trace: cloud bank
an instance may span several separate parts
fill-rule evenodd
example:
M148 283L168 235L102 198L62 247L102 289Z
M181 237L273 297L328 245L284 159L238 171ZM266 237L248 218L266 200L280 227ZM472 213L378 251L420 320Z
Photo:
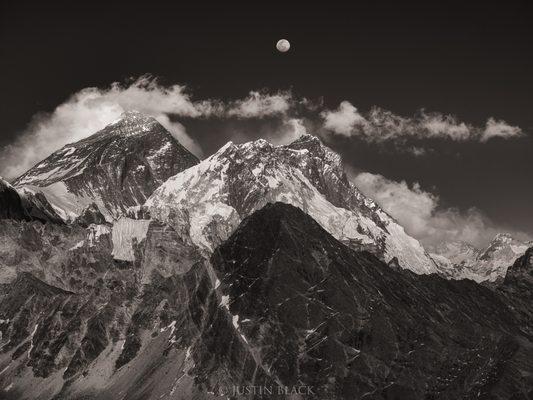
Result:
M444 242L457 241L464 241L480 248L484 247L498 233L506 230L495 226L482 212L474 208L462 212L453 208L441 208L439 196L423 190L418 183L410 186L404 181L398 182L390 180L380 175L363 172L352 176L352 180L362 193L373 199L388 213L393 217L405 228L407 233L421 241L426 248L431 249ZM523 234L514 232L518 237Z
M402 141L409 139L447 139L457 141L474 141L485 142L496 137L507 139L523 136L522 130L518 127L507 124L505 121L489 118L484 127L478 127L458 121L454 116L437 113L427 113L422 110L418 116L411 118L403 117L381 108L375 107L367 113L361 113L349 101L342 101L337 109L331 110L322 110L321 115L324 120L324 128L330 135L339 135L347 137L358 137L371 142Z
M308 130L328 140L335 136L352 137L374 143L391 142L417 156L424 156L428 152L423 144L405 143L409 139L444 139L456 141L477 141L482 143L495 138L511 139L519 137L523 134L520 128L490 117L482 128L464 123L449 115L422 112L417 117L409 118L375 107L366 113L362 113L348 101L344 101L334 110L325 109L321 103L295 97L290 91L251 91L244 98L225 101L214 99L195 100L186 87L179 84L164 86L151 76L144 76L127 84L114 83L106 88L85 88L74 94L50 113L42 113L35 115L16 141L0 151L0 175L10 179L16 177L67 143L75 142L92 134L119 118L124 111L137 110L154 117L161 123L186 147L202 159L204 152L196 139L188 133L180 121L185 118L200 119L249 121L270 119L270 127L280 128L278 132L263 131L264 136L277 144L287 143ZM229 139L246 139L246 134L236 132ZM277 119L278 124L272 124L272 119Z

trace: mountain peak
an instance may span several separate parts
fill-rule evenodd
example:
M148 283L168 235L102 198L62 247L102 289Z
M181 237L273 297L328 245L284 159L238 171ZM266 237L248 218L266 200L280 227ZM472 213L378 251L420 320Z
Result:
M137 110L127 110L129 111L124 111L121 115L119 121L129 121L142 122L146 122L155 120L155 118L146 114L143 113Z
M154 117L147 115L135 110L130 110L122 113L119 119L111 123L94 135L88 138L90 140L92 137L111 134L116 135L129 136L149 132L158 128L165 130L162 126Z
M121 215L127 208L142 204L160 184L170 177L183 170L198 163L198 159L186 149L154 118L137 111L132 110L123 113L121 118L92 135L75 143L67 145L39 163L14 181L14 187L24 187L32 193L42 192L51 204L64 211L63 220L75 220L89 204L95 203L108 220Z
M298 207L282 202L276 202L272 203L268 203L262 208L256 211L245 219L239 228L246 238L251 238L250 231L258 230L263 231L274 240L280 236L280 229L284 225L293 227L295 231L307 232L309 235L316 230L329 237L331 235L326 231L315 221Z
M124 111L121 115L121 118L130 118L147 117L147 115L135 109L131 109L133 110L128 110Z
M495 235L491 242L509 242L515 240L515 238L509 233L503 232L505 233L499 233Z
M322 144L322 142L319 137L307 133L303 133L296 139L292 142L291 141L290 145L302 143L310 143L308 142Z
M302 134L301 136L285 147L295 150L306 150L310 152L313 156L322 158L326 160L329 164L336 166L339 170L343 170L341 158L339 154L335 152L325 145L323 143L319 137L313 135L307 134Z

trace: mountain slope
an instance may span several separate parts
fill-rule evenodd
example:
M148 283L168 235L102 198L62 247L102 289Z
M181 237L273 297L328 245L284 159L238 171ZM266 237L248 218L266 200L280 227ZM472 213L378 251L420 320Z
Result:
M155 189L169 177L197 163L197 158L189 152L174 139L168 131L153 118L132 111L124 113L120 120L107 126L102 130L87 138L63 147L16 179L12 184L20 190L30 193L42 193L64 219L73 220L88 206L95 203L103 214L109 219L115 218L121 214L129 207L142 204Z
M449 281L434 275L427 276L390 268L368 252L356 252L338 241L301 210L283 203L269 204L245 218L207 263L194 247L186 244L172 227L152 221L141 239L130 243L134 260L116 262L114 228L91 224L87 229L66 225L13 222L13 232L25 224L29 234L14 239L44 264L41 270L20 274L8 284L0 286L0 397L9 399L70 400L103 400L210 399L230 396L244 386L271 387L275 394L280 387L311 389L308 399L455 399L459 398L526 399L533 387L533 332L529 323L533 314L530 300L518 298L531 282L523 278L531 268L530 257L518 262L512 279L496 291L469 281ZM126 232L137 230L133 221L119 223L121 241Z
M406 234L403 228L372 201L359 192L347 179L339 156L326 147L315 136L305 135L289 145L276 147L263 140L237 145L230 142L213 155L199 164L167 180L145 203L152 217L170 223L186 237L190 236L193 242L208 253L229 236L242 219L269 202L281 201L300 207L337 238L356 248L370 249L387 261L396 256L401 266L419 273L437 272L436 265L418 241Z

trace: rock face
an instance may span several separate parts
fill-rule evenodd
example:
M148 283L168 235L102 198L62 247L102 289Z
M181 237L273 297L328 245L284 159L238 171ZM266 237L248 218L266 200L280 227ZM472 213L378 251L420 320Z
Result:
M85 208L94 203L109 220L118 217L129 207L142 204L158 186L171 176L197 163L198 159L177 142L166 129L153 118L134 112L127 112L118 121L89 137L78 142L65 146L32 168L14 181L13 185L26 193L43 194L64 220L71 220L79 216Z
M400 265L418 273L438 272L437 266L418 241L406 234L402 227L348 181L339 156L326 147L315 136L305 135L289 145L276 147L261 139L257 141L239 145L229 143L212 156L197 165L174 176L157 189L145 204L153 218L172 224L185 237L190 237L192 242L208 253L229 236L242 219L270 202L280 201L300 207L337 238L355 248L370 249L388 262L395 256Z
M531 244L526 243L517 239L506 233L502 233L496 235L489 245L484 249L478 249L466 243L462 242L445 243L436 249L436 253L432 255L433 259L441 266L441 271L444 275L453 279L470 279L479 282L487 281L492 282L501 280L505 277L508 267L512 265L516 258L522 255Z
M67 400L161 399L262 398L258 396L233 396L249 387L274 391L270 398L291 398L275 394L280 390L304 390L308 399L455 399L460 398L525 399L533 393L533 356L532 303L517 290L517 285L531 285L521 277L531 269L530 257L517 262L516 279L505 283L496 291L469 281L449 281L435 275L418 275L397 267L392 268L368 252L357 252L338 241L302 210L283 203L269 204L245 218L208 261L169 224L123 217L115 226L92 223L88 226L43 224L35 221L4 221L0 232L1 248L10 250L7 255L18 253L26 272L19 268L20 262L13 264L16 275L0 288L0 397L11 399Z

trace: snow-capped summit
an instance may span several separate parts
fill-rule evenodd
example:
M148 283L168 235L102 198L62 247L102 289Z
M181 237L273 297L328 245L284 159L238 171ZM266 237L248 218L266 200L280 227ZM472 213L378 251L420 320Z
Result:
M505 276L507 270L517 258L524 254L524 253L531 244L522 241L515 238L509 233L498 233L485 249L478 249L468 243L462 242L445 243L438 247L432 256L441 266L441 270L446 272L448 276L454 279L470 279L478 282L487 281L492 282L501 279Z
M354 247L372 250L387 261L396 256L402 266L418 273L429 273L438 271L436 265L417 240L411 237L387 214L349 182L343 169L340 156L322 144L318 138L306 135L288 145L274 146L263 139L242 144L228 143L211 156L200 163L170 178L154 192L145 204L153 218L168 222L200 248L208 252L228 237L241 220L268 203L283 202L297 206L312 217L337 238Z
M127 136L130 135L140 134L156 127L159 123L156 119L152 117L135 110L124 111L118 120L117 120L107 126L113 129L104 133L116 135L118 134Z
M197 158L177 142L167 130L153 118L135 111L127 111L117 120L91 136L63 147L19 177L13 183L19 190L29 193L42 193L65 220L75 219L90 204L95 203L102 213L109 219L116 218L129 207L142 204L153 191L157 187L169 177L197 163Z

